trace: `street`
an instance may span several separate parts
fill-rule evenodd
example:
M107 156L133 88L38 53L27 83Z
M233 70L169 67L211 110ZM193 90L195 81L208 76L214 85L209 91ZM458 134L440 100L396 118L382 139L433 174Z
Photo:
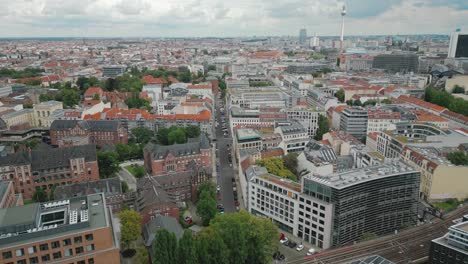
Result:
M217 163L219 162L218 178L217 182L221 189L221 202L224 206L226 213L231 213L236 212L236 207L234 203L234 198L232 180L235 175L234 168L230 166L231 163L228 158L228 150L227 144L231 144L230 145L232 149L232 139L230 134L227 138L223 136L222 125L222 116L220 110L220 100L216 99L216 113L215 115L216 121L220 123L216 129L217 146L218 150L216 151L217 159ZM229 123L229 111L226 110L226 114L224 115L227 126Z
M117 174L121 181L123 181L127 182L127 184L130 190L136 191L136 184L137 182L135 177L125 169L125 167L134 164L143 165L143 160L137 160L133 161L126 161L118 165L122 168L121 169Z

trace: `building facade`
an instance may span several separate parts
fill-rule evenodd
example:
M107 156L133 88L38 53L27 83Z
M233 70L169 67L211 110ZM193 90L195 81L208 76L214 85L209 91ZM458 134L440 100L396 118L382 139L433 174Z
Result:
M445 236L432 240L429 255L429 264L464 264L468 262L468 243L467 239L468 235L468 216L466 215L462 218L462 222L453 225L449 228L449 232Z
M100 194L95 194L87 196L45 203L36 203L12 208L0 209L1 220L0 225L0 243L1 263L9 264L34 263L61 263L92 264L103 263L116 264L120 263L119 249L113 231L111 216L105 202L104 195Z
M50 127L50 136L52 145L61 146L64 142L73 137L83 137L88 138L88 140L91 144L95 144L101 146L108 144L114 145L118 143L127 144L128 142L128 134L127 130L119 121L111 120L101 120L97 121L91 120L87 121L73 120L55 120Z
M193 139L189 139L189 142L182 144L176 144L168 146L151 143L148 143L144 148L144 163L147 170L150 174L155 176L178 172L183 172L188 170L188 166L191 161L194 161L198 166L212 167L212 150L208 138L203 133L199 138Z
M366 137L367 133L368 119L368 113L366 109L360 108L345 108L341 114L340 125L340 130L348 132L351 135L360 140Z
M81 146L53 149L45 149L33 150L29 152L20 152L0 158L0 176L3 181L7 180L12 181L16 192L21 193L27 199L31 198L36 190L40 188L47 192L53 189L55 186L82 182L99 179L99 171L96 154L96 149L94 145L86 145Z

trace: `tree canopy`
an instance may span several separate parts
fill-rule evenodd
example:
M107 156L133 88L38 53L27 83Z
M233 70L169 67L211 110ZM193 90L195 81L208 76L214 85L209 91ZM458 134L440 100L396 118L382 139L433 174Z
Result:
M291 180L296 181L298 180L296 174L289 170L285 165L283 159L279 158L265 158L267 159L262 159L257 161L256 164L266 168L268 172L279 177L291 179Z
M154 255L153 264L173 264L177 263L177 240L175 234L165 229L161 229L156 232L155 237L155 242L153 243L153 247Z
M118 161L119 157L117 153L112 151L98 151L97 155L98 163L99 168L100 178L109 178L115 176L116 173L120 170L119 163Z
M34 68L26 68L23 70L17 70L6 68L1 68L0 71L0 78L6 77L14 79L27 78L35 77L40 76L44 71L44 69Z
M425 91L425 101L439 105L447 108L451 111L468 116L468 102L461 98L456 98L452 95L444 90L445 91L439 91L431 87L427 87Z
M186 143L188 138L194 138L200 136L200 128L197 126L192 126L182 127L172 126L169 128L162 128L157 131L156 138L158 143L164 145L171 145L175 143L181 144Z
M318 126L314 139L317 140L322 140L323 134L325 134L329 132L329 128L328 119L323 115L319 115Z
M197 213L202 219L203 225L208 226L210 222L216 215L218 211L217 207L216 192L216 188L212 182L206 182L199 186L198 192Z
M468 155L463 152L459 151L455 151L457 152L452 152L447 155L447 159L452 163L455 165L459 165L468 166Z
M228 263L236 264L239 263L271 263L273 254L277 248L278 233L277 228L270 220L256 217L243 210L234 214L222 215L215 218L205 232L212 232L220 236L226 248Z
M131 130L131 134L132 134L134 139L136 143L145 144L149 142L154 136L154 132L151 130L145 127L139 127Z
M133 210L122 210L119 215L121 224L121 241L123 245L127 248L131 246L132 242L136 241L140 237L141 231L141 217L139 213Z

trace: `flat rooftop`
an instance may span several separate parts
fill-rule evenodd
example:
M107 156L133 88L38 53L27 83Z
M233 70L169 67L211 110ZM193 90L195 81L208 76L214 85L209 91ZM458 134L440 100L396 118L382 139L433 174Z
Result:
M293 190L297 192L301 192L301 186L300 184L289 179L279 177L275 175L267 173L260 176L260 178L261 178L287 188Z
M419 171L408 165L400 161L395 161L391 163L387 163L375 166L367 167L333 174L329 175L323 176L316 174L308 176L306 178L328 186L337 189L342 189L361 183L382 178L384 178L405 173L419 173Z
M107 213L105 203L104 194L93 194L82 197L77 197L65 200L59 200L43 203L36 203L10 208L0 209L0 249L16 246L33 242L39 238L42 240L47 240L105 227L109 226Z

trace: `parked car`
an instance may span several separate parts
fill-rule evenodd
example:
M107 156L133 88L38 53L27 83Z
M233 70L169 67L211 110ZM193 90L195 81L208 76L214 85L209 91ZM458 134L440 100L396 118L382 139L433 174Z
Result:
M293 241L289 241L291 242L287 245L291 248L295 248L297 245L297 243Z
M235 200L234 204L237 206L239 206L239 201L237 200Z
M296 250L298 251L302 251L304 248L305 247L301 244L297 246Z
M220 185L217 185L217 192L220 192L221 188L220 189Z
M285 256L282 254L280 254L277 259L277 260L281 261L285 260Z
M281 242L279 243L284 244L290 240L286 237L285 237L279 241Z
M310 248L307 252L306 254L307 256L311 256L311 255L315 254L315 249L314 248Z

